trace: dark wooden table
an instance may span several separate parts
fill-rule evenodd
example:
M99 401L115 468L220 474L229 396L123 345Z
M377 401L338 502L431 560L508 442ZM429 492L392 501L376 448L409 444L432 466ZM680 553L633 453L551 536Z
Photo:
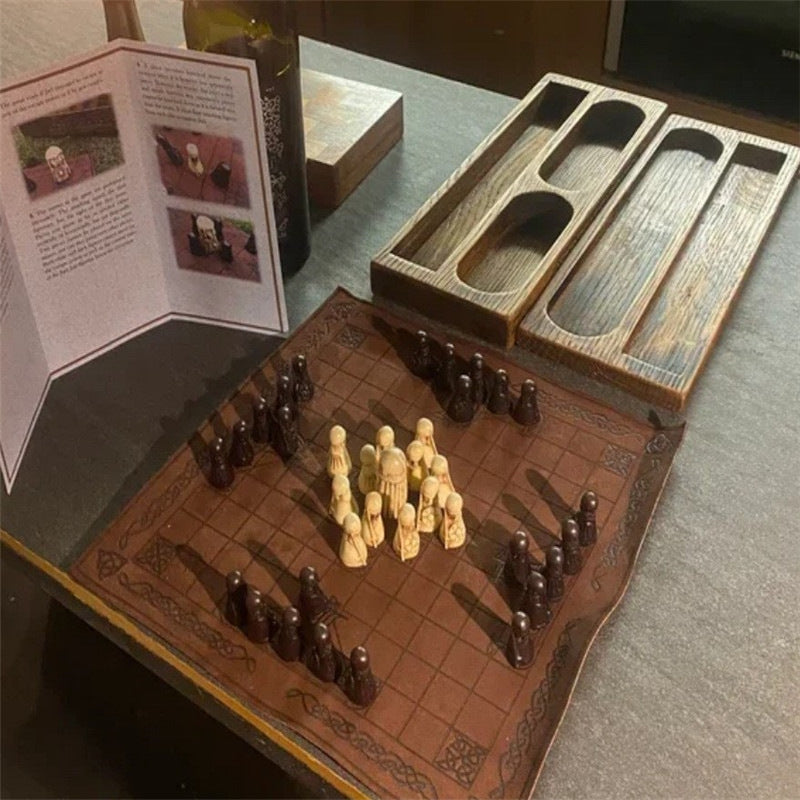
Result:
M800 190L795 186L760 255L687 412L687 434L653 521L628 595L595 642L537 788L537 796L790 796L798 793L800 723L796 685L800 682L798 592L797 504L800 467L797 406L800 369L797 341L800 295L797 271L800 246ZM64 570L201 421L276 345L275 341L239 332L184 323L172 323L142 336L53 383L11 497L2 495L4 557L17 559L53 595L269 757L322 791L359 792L359 786L337 774L325 753L305 746L280 725L266 725L169 649L72 582ZM312 258L285 286L292 325L297 326L338 284L369 298L368 260L512 107L512 99L308 41L302 46L304 66L402 91L405 104L405 137L339 209L315 215ZM4 30L4 75L11 76L15 63L30 68L29 40L7 49ZM620 405L626 399L562 371L557 377ZM175 38L174 19L159 40Z

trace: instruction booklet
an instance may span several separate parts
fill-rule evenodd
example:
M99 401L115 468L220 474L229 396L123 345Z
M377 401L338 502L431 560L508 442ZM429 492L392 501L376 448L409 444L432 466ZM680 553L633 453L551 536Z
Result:
M251 61L118 39L103 48L0 89L0 461L9 492L51 381L132 337L174 318L276 334L288 332L256 73Z

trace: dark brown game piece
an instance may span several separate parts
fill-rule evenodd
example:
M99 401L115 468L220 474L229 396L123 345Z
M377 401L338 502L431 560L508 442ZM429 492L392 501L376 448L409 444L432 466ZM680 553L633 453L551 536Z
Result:
M474 419L475 407L473 399L472 382L468 375L460 375L456 383L455 390L447 406L447 414L454 421L460 423L469 423Z
M273 445L282 459L287 460L291 458L297 451L300 445L300 439L296 424L289 406L285 405L278 409L275 422L276 424Z
M273 640L273 646L279 657L285 661L295 661L299 660L301 652L300 625L300 613L294 606L289 606L283 611L277 632Z
M520 396L513 405L511 415L515 422L524 426L531 426L537 424L541 418L538 407L537 396L537 391L535 383L532 379L526 379L522 384Z
M211 441L208 447L208 452L210 460L209 484L218 489L225 489L231 486L234 480L234 469L230 464L226 454L223 440L218 437Z
M27 192L31 194L35 192L37 188L37 185L35 181L26 175L24 175Z
M221 243L224 239L223 222L222 218L213 218L213 224L217 238Z
M561 534L561 541L564 557L564 563L563 570L565 574L570 575L576 574L580 571L582 564L582 558L580 548L578 523L573 519L569 518L563 522Z
M357 646L352 650L350 658L350 667L345 684L345 693L352 702L361 707L369 706L375 698L377 691L377 683L371 670L369 656L364 646Z
M262 395L254 402L253 411L253 417L252 440L256 442L264 444L269 443L270 439L270 413L267 401Z
M589 490L582 495L580 503L580 510L577 515L577 519L579 530L579 541L581 546L588 546L594 544L597 538L596 515L598 504L598 499L594 491Z
M181 154L164 135L160 133L156 135L156 141L160 147L164 150L172 164L177 167L183 166L184 161Z
M527 583L530 571L533 564L533 559L529 551L529 538L525 530L518 530L509 538L508 551L504 567L504 574L507 585L512 589L524 589Z
M534 654L531 633L531 624L527 614L522 611L518 611L513 614L510 626L506 652L507 659L513 668L520 669L528 667L532 663Z
M254 452L248 432L247 424L244 420L240 420L233 426L232 442L229 457L231 464L235 467L246 467L253 463L254 456Z
M446 343L443 348L443 355L438 365L434 379L434 385L436 390L445 394L450 394L455 390L457 375L457 362L454 345L451 343Z
M494 379L487 403L487 407L490 412L497 415L504 415L508 413L511 407L511 402L509 388L509 378L507 372L502 369L498 369L495 374Z
M215 185L221 189L225 190L229 187L231 174L231 166L225 162L220 162L212 171L209 176Z
M546 553L545 570L544 570L547 586L547 597L549 601L555 601L559 600L563 597L564 589L564 581L563 577L564 567L564 555L562 549L559 545L550 545L547 549Z
M197 235L193 233L187 234L190 252L192 255L197 256L204 257L207 255L206 251Z
M485 402L487 395L487 385L484 364L484 360L482 354L476 352L470 359L469 374L472 384L471 390L473 402L476 407L480 407Z
M410 369L413 374L424 379L428 379L433 375L435 366L431 352L430 341L426 332L420 329L416 334L416 345L414 353L412 357Z
M538 630L544 627L550 622L552 615L547 596L547 584L544 576L539 571L531 570L529 576L525 592L520 607L528 615L533 630Z
M273 416L277 419L277 413L280 408L284 406L289 406L293 420L297 417L297 406L294 398L293 383L292 376L290 370L282 373L277 378L275 399L273 405Z
M309 374L307 360L304 354L296 354L292 360L293 386L293 395L295 402L310 402L314 396L314 385Z
M256 643L262 643L268 641L270 634L270 620L266 605L260 591L251 586L247 587L245 604L246 610L246 618L244 626L244 632L249 639Z
M227 263L233 263L233 253L231 244L227 240L223 240L220 245L219 255L220 259Z
M255 236L254 232L251 232L245 244L244 249L249 253L253 255L257 255L257 250Z
M246 606L247 584L244 582L242 574L239 570L233 570L226 577L226 587L227 593L225 611L225 617L228 622L238 628L242 628L246 620Z
M316 677L325 682L332 682L336 680L337 676L339 660L332 644L330 633L324 622L317 622L313 627L311 639L311 645L308 651L307 666Z
M299 577L300 589L297 607L300 612L303 628L308 631L319 621L328 609L330 604L329 600L321 589L317 572L313 566L302 567Z

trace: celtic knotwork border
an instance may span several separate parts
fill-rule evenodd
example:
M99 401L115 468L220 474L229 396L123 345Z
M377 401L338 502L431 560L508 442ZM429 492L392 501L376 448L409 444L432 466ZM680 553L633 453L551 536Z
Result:
M643 441L644 437L641 432L623 422L615 422L599 412L594 412L582 407L576 403L558 397L544 390L539 390L538 394L541 404L545 407L556 411L571 418L580 420L595 427L600 430L616 436L632 435L639 441Z
M294 687L286 692L287 699L299 698L305 711L328 728L337 736L347 742L383 770L389 773L395 781L426 800L435 800L438 796L435 786L430 779L405 762L396 753L389 751L373 739L368 733L361 731L352 723L339 714L318 701L315 696Z
M234 661L244 661L249 672L253 672L256 667L256 661L242 645L234 644L216 629L202 621L194 611L185 608L172 598L162 593L147 581L132 581L124 571L118 574L119 585L128 592L144 599L148 604L170 620L191 633L194 637L208 646L222 657Z
M489 792L488 797L493 798L505 797L506 786L516 775L523 762L523 756L528 753L533 741L534 731L546 715L552 691L562 675L572 648L572 632L579 620L572 620L562 632L552 656L545 669L545 675L530 697L529 705L517 726L514 737L510 741L508 750L501 755L498 761L499 785Z
M451 738L434 763L440 770L452 777L463 787L467 789L471 787L481 768L488 753L488 750L457 730L454 730Z

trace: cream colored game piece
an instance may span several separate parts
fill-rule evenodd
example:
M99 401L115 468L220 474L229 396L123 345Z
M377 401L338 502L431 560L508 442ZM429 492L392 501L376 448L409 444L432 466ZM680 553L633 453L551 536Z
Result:
M434 435L434 428L433 423L429 418L421 417L417 422L415 432L415 439L423 443L424 453L423 459L429 472L434 458L438 453L435 442Z
M445 549L453 549L463 545L466 538L466 529L463 517L463 500L460 494L452 491L448 496L445 505L440 531L440 538Z
M422 481L427 477L427 467L423 459L424 455L424 447L420 441L414 440L408 446L406 451L409 491L419 492Z
M376 444L375 448L376 454L376 459L379 464L380 461L381 453L387 449L395 446L395 434L393 429L388 425L384 425L376 432Z
M375 447L370 444L366 444L361 448L359 457L360 463L360 469L358 479L358 487L360 492L365 495L377 489L377 468Z
M445 456L437 455L432 462L430 471L431 475L437 478L439 482L438 503L440 508L443 509L448 495L455 490L450 474L447 460Z
M396 520L400 510L407 500L408 494L407 468L405 456L401 449L394 447L390 447L381 453L378 468L378 489L382 497L384 513Z
M329 438L330 445L327 462L327 469L328 475L332 478L336 475L343 475L348 476L352 469L352 462L347 449L345 429L339 425L333 425L330 431Z
M379 492L375 491L371 491L365 496L364 511L362 518L362 535L367 545L371 547L377 547L384 541L385 535L384 524L382 514L382 498Z
M416 525L416 513L414 508L411 504L407 503L401 507L397 520L397 526L393 542L393 549L403 562L418 556L420 542L419 534Z
M358 514L350 512L346 514L342 522L343 531L339 551L339 558L346 567L354 568L366 566L368 553L366 544L362 536L362 524Z
M186 147L187 157L187 168L198 177L204 173L204 166L199 156L199 151L197 145L193 143L187 143Z
M358 514L358 506L352 494L348 478L342 475L335 475L332 480L332 496L329 511L338 524L342 525L346 515L351 512Z
M434 533L441 524L442 514L438 504L438 495L439 483L438 479L429 475L421 484L419 502L417 514L417 526L420 533Z

